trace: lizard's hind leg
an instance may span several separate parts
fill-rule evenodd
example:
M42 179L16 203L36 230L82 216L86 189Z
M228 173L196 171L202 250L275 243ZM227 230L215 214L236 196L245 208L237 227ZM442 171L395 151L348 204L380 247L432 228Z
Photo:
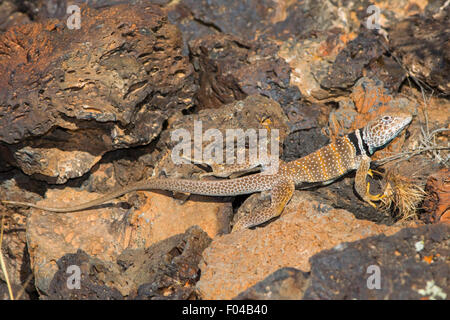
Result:
M294 181L290 180L282 180L273 186L271 193L271 205L262 209L250 212L239 219L234 226L232 232L258 225L263 223L275 217L279 216L282 212L285 206L289 201L294 193L295 187Z

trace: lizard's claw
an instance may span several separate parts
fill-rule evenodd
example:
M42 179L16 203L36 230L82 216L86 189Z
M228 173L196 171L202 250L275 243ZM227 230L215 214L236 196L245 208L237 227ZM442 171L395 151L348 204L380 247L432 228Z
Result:
M374 195L370 194L370 182L367 182L367 186L365 198L366 202L367 202L372 206L375 208L376 208L376 205L371 201L379 201L385 197L387 196L383 193L384 194L380 194Z

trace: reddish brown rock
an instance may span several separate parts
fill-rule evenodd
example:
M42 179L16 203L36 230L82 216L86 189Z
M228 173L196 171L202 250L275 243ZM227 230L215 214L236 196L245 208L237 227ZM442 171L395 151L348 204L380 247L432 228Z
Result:
M297 300L302 299L305 290L309 284L308 278L309 274L296 269L295 268L285 267L278 270L271 274L263 280L241 293L232 300Z
M303 299L326 300L423 300L447 300L450 293L449 286L450 267L448 261L448 257L450 241L450 225L437 224L403 229L391 236L379 235L348 243L344 243L329 250L324 250L311 258L310 286L304 292ZM380 275L377 283L375 274Z
M355 85L350 96L353 101L358 112L364 114L372 112L378 108L388 104L392 99L392 97L388 91L384 86L383 82L377 79L361 78Z
M134 249L127 249L113 261L104 261L89 255L81 249L73 254L67 254L57 261L58 269L50 284L49 292L41 292L40 299L72 299L76 300L85 299L121 299L125 298L132 299L195 299L194 285L198 278L198 263L201 257L201 253L212 240L196 225L190 228L184 233L173 236L146 248ZM76 290L67 287L67 283L73 273L67 272L68 268L76 266L80 268L80 289Z
M17 166L21 167L26 173L53 183L63 183L69 179L83 175L96 163L105 152L116 149L148 144L161 132L163 122L175 112L190 107L194 90L191 66L181 52L181 35L176 27L168 23L165 15L157 6L149 5L144 6L120 5L99 11L83 7L81 14L81 30L69 30L64 21L48 20L12 28L0 36L0 72L3 76L0 80L0 141L14 146L8 146Z
M406 112L416 116L418 103L412 99L399 94L396 94L386 88L384 82L376 78L362 77L355 84L351 90L350 99L341 99L338 109L330 113L329 123L335 133L340 134L360 128L364 127L369 121L387 112Z
M425 189L427 195L423 204L424 212L421 218L426 222L443 222L450 223L450 169L445 168L429 176Z
M283 268L276 271L260 282L240 294L234 299L279 299L352 300L447 300L449 294L448 285L449 276L448 253L450 230L450 226L443 224L421 226L416 228L405 228L391 236L379 235L352 242L343 243L331 249L322 251L310 258L311 271L306 273L294 268ZM380 277L376 281L377 270Z
M203 198L195 198L183 205L169 195L148 192L138 194L147 195L144 199L140 197L131 201L137 205L137 209L128 209L112 204L107 204L88 210L64 214L57 214L32 209L27 222L27 238L32 268L35 278L37 289L47 292L50 281L58 269L55 261L68 253L75 253L79 248L94 257L107 262L114 261L121 252L127 248L132 249L145 248L159 241L184 232L191 226L198 225L212 237L220 233L228 232L232 210L230 203L211 202ZM83 191L79 192L67 188L63 190L49 190L46 195L47 199L38 203L42 205L57 207L67 206L97 198L100 194Z
M322 250L331 248L343 242L359 240L366 237L383 233L390 235L400 230L401 226L390 226L378 225L372 222L356 219L350 212L340 209L335 209L327 204L317 200L307 192L296 191L293 198L285 209L282 217L264 227L251 230L244 230L215 238L210 247L205 250L203 254L204 261L201 265L202 275L197 287L203 299L230 299L278 269L284 267L294 267L306 272L310 270L309 257Z
M366 30L358 34L354 32L348 33L339 29L332 29L318 34L313 38L301 39L297 41L287 41L282 44L278 54L288 62L291 68L291 75L290 84L298 87L304 97L311 101L327 100L345 94L361 77L366 76L380 79L384 82L385 86L393 91L398 89L405 77L405 73L397 62L387 55L387 45L382 45L382 37Z

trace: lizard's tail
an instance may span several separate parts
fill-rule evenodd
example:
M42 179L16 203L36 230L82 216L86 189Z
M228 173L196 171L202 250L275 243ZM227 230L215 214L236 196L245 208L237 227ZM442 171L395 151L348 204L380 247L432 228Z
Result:
M212 196L231 196L252 193L271 189L274 178L273 176L259 174L228 180L221 180L205 181L182 179L152 179L147 181L124 187L91 201L76 205L64 208L55 208L24 202L0 200L2 203L21 206L25 206L58 213L65 213L83 210L100 205L104 203L112 200L130 192L142 190L162 190Z

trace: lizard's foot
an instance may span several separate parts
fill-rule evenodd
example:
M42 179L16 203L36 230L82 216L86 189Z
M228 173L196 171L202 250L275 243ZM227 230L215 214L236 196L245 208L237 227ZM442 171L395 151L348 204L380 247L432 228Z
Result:
M233 227L232 232L259 225L267 221L280 215L288 201L290 200L293 194L295 189L295 185L293 181L289 180L284 180L286 181L281 181L272 188L271 195L271 204L269 207L265 207L259 210L257 210L245 215L239 219Z
M271 206L263 208L261 208L258 210L250 212L243 216L238 219L232 228L232 232L234 232L259 225L267 221L280 215L280 213L276 211L276 209Z
M384 193L375 195L372 195L370 192L370 182L367 182L366 194L365 195L364 200L372 206L372 207L377 208L377 206L371 201L379 201L385 197L387 196ZM370 175L371 175L371 173L367 173Z

